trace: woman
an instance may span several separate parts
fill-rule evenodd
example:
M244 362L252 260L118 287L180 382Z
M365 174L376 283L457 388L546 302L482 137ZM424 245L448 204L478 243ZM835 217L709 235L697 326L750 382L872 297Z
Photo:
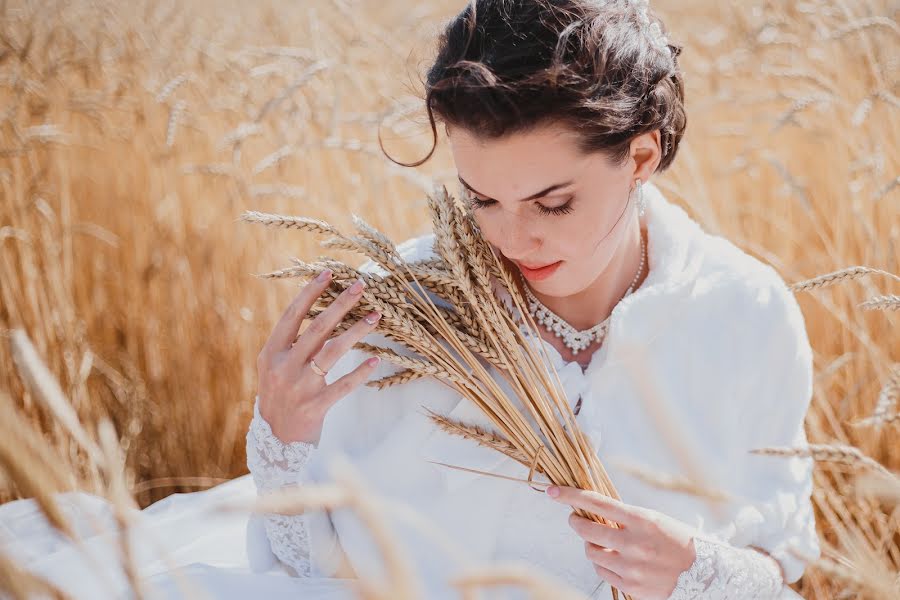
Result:
M589 594L608 584L641 599L795 597L788 587L819 552L811 501L811 462L750 454L755 447L805 444L803 421L812 393L812 355L799 306L776 272L723 239L706 233L651 183L652 175L671 166L686 126L678 47L668 44L645 2L585 0L482 0L472 2L447 25L427 81L426 105L434 134L444 122L462 188L481 232L520 278L532 311L547 325L533 341L544 346L578 418L622 497L620 502L563 486L540 493L521 483L439 466L436 461L522 479L528 470L509 458L433 427L422 407L468 423L491 426L475 406L432 378L378 391L360 384L394 370L351 348L359 340L398 347L374 332L376 313L331 340L333 329L360 297L352 287L296 336L309 307L328 285L328 278L307 284L284 313L258 356L259 391L246 443L251 475L207 491L170 497L137 514L139 537L157 543L134 545L135 563L163 597L177 590L172 565L192 565L185 573L220 597L337 597L337 561L343 553L360 577L379 577L381 570L367 533L350 512L341 511L211 522L203 510L221 498L254 497L291 485L328 480L335 457L348 457L379 494L413 506L466 554L462 558L393 516L385 516L411 556L431 598L453 597L446 583L466 561L523 560ZM28 567L50 577L76 597L100 598L104 583L85 577L92 565L42 526L35 503L21 501L0 508L0 542ZM719 502L651 486L633 473L632 466L689 478L724 495ZM97 535L85 544L98 564L113 564L119 545ZM400 245L408 261L432 256L432 234ZM76 494L66 498L70 509L109 517L108 507ZM602 515L623 525L617 530L573 517L573 506ZM124 572L107 576L124 587ZM362 270L380 272L371 262Z
M526 559L588 593L603 581L639 598L787 598L807 559L819 553L811 502L811 463L800 458L787 461L750 454L753 447L805 444L803 421L811 395L812 357L800 309L777 273L723 239L707 234L648 182L653 174L671 166L686 125L677 47L669 45L644 2L556 1L473 1L446 28L427 80L426 106L435 137L437 120L444 123L462 187L483 235L519 274L534 315L546 323L540 334L579 417L622 496L622 503L572 488L549 488L545 497L522 485L436 466L428 460L523 477L525 470L510 459L433 428L418 406L489 427L489 423L470 403L428 379L380 392L357 386L369 378L391 373L350 347L367 336L384 346L389 341L371 334L379 316L375 312L326 344L329 334L360 297L352 287L316 318L292 346L306 311L328 285L328 278L307 285L284 314L259 356L259 395L248 438L248 464L261 491L327 477L328 457L348 454L382 493L413 503L480 559ZM267 516L263 523L274 554L300 576L327 576L329 549L339 544L362 573L371 568L362 535L349 516ZM635 477L620 459L667 474L700 477L730 498L724 505L654 488ZM595 512L624 525L619 531L569 515L573 506ZM431 256L431 235L404 244L406 258L416 260ZM421 557L420 572L450 576L452 570L430 555Z

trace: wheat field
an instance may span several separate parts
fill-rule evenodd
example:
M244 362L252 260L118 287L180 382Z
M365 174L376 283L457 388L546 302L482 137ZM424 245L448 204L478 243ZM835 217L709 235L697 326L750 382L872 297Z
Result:
M46 445L63 458L71 484L90 489L95 480L84 450L39 398L16 351L16 331L25 332L81 422L90 427L109 417L125 460L125 485L141 507L174 492L200 489L245 473L244 439L255 393L256 357L270 329L295 292L294 284L254 278L295 258L312 259L324 252L305 238L274 233L238 221L243 210L312 216L345 226L355 212L396 241L420 234L428 228L425 194L436 180L451 184L456 174L445 144L424 166L410 170L387 161L377 144L379 130L391 155L406 162L422 157L430 147L420 85L441 23L461 8L461 2L231 0L170 2L38 1L0 3L0 398L43 434ZM888 0L658 0L653 3L683 51L689 128L672 169L653 180L668 198L683 206L702 226L774 266L790 284L859 265L881 272L854 271L797 289L815 354L816 384L806 428L818 462L815 497L824 556L795 587L806 598L892 597L900 583L900 486L858 477L875 461L895 477L900 467L900 334L898 328L900 237L900 45L899 4ZM5 500L24 494L8 472L0 481Z

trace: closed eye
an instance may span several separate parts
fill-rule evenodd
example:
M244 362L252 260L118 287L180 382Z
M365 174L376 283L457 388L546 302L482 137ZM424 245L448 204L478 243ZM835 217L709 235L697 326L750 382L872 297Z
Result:
M563 205L558 207L547 207L538 203L536 205L541 213L545 215L561 215L570 213L572 210L572 202L571 199ZM478 209L485 208L496 204L496 201L492 200L486 200L478 198L474 196L470 196L469 200L473 208Z

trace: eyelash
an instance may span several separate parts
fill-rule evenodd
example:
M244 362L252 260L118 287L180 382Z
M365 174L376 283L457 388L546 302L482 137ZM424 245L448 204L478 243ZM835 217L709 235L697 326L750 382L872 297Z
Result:
M571 206L571 200L564 205L557 207L546 207L540 204L537 205L540 212L545 215L555 215L555 216L567 214L573 210ZM483 200L471 195L469 199L474 209L478 209L493 205L496 202L492 200Z

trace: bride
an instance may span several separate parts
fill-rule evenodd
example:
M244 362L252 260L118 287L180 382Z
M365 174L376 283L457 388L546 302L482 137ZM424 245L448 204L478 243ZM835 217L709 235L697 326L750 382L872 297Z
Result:
M267 596L335 597L339 556L345 556L359 577L377 577L381 568L364 527L345 510L213 520L201 511L218 499L265 495L283 487L328 481L335 456L350 459L373 491L416 508L473 561L522 560L588 594L610 585L641 600L797 598L789 587L820 552L811 502L812 461L751 454L753 448L805 444L803 421L812 393L812 354L800 308L778 273L722 238L706 232L650 181L673 163L686 126L680 48L669 43L646 1L603 0L476 0L445 26L426 84L426 105L436 145L438 121L444 124L464 195L482 234L519 277L533 315L544 324L538 338L558 373L579 424L594 444L622 501L567 487L549 487L543 494L522 483L435 465L435 461L522 479L528 471L510 458L435 428L422 407L485 428L491 424L470 402L430 378L380 390L360 385L394 370L352 347L361 340L392 348L392 341L374 332L380 315L373 313L336 337L333 330L361 297L362 282L347 289L297 337L307 311L329 285L329 273L305 285L273 329L258 358L259 387L246 444L251 474L207 491L170 497L140 512L141 522L170 554L165 566L148 550L137 558L142 574L171 592L172 565L223 597ZM4 545L25 558L25 565L78 592L100 589L85 581L80 555L40 526L34 504L22 500L0 508ZM404 543L431 598L453 597L446 582L459 571L458 561L397 519L385 518ZM685 478L720 494L717 501L651 485L634 468ZM433 233L408 240L399 247L407 261L433 257ZM594 512L622 525L618 530L576 517L573 508ZM100 515L106 508L96 502L86 509ZM72 494L71 506L92 502ZM381 272L370 262L362 271Z

